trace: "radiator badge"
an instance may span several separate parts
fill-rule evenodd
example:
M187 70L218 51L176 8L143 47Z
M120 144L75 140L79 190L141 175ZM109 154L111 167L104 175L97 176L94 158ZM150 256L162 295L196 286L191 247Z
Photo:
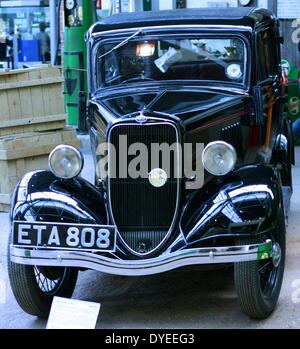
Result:
M154 169L149 173L149 181L151 184L153 186L157 188L163 187L167 182L168 178L168 176L166 172L162 169L158 168Z
M148 119L147 118L143 113L142 111L138 116L136 116L135 120L137 121L135 122L142 124L146 123Z

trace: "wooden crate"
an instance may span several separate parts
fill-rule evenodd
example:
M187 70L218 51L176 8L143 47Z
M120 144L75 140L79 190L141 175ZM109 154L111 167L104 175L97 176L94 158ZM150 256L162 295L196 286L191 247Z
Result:
M0 136L4 136L17 134L29 132L42 131L47 131L64 129L66 125L67 114L62 114L60 115L53 115L41 117L22 119L18 120L6 121L0 121Z
M62 93L63 87L63 80L60 67L44 66L43 67L15 70L8 72L4 72L0 73L0 129L2 123L16 122L24 119L30 120L39 118L65 114L64 98Z
M69 144L80 148L80 142L77 138L76 131L72 129L63 129L65 130L41 132L31 132L22 134L0 137L0 171L1 175L0 180L0 211L8 211L10 207L13 191L20 178L26 173L35 170L48 168L48 156L55 147L60 144Z

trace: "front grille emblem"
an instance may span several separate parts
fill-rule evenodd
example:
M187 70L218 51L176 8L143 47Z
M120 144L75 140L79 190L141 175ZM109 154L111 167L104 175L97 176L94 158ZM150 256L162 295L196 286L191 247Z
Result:
M137 123L143 124L147 122L147 118L143 113L142 111L135 119Z
M149 181L151 185L157 188L163 187L167 182L168 180L168 176L166 172L162 169L158 168L154 169L149 173Z
M140 242L139 245L139 249L138 247L139 253L146 253L147 249L146 244L145 242Z

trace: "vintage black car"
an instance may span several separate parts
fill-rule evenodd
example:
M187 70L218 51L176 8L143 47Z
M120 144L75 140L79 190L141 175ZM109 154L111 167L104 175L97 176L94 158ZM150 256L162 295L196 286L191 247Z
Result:
M268 10L252 8L213 8L114 15L96 24L87 32L89 87L87 109L87 121L95 164L95 184L91 184L79 176L83 165L83 157L79 151L69 145L62 145L53 150L49 158L50 171L38 171L27 174L17 186L12 204L9 273L12 289L19 304L29 314L47 316L54 296L71 297L75 286L78 272L90 269L106 273L127 276L149 275L202 264L234 264L235 285L242 310L252 318L266 318L274 311L278 300L284 272L285 256L285 218L292 189L291 167L294 161L294 153L290 122L283 110L285 98L281 77L279 23ZM152 156L153 149L158 149L158 157Z

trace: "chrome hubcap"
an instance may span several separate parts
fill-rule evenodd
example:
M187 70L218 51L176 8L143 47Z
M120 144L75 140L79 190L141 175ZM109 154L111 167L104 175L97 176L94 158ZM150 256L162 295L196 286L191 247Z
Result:
M272 258L274 267L277 268L280 264L282 256L281 248L279 244L277 243L276 242L273 246L272 251Z

